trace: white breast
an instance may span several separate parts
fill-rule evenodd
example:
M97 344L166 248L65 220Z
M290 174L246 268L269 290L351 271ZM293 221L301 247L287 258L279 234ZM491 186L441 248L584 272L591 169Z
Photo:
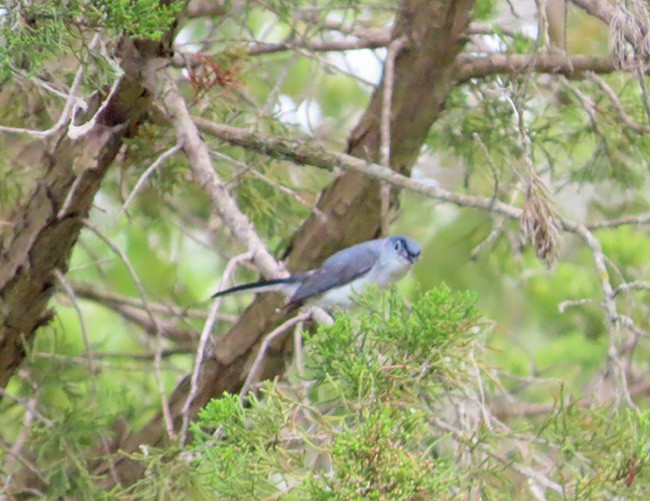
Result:
M380 260L364 275L349 283L339 287L330 289L313 302L324 307L330 307L335 306L346 307L351 305L354 292L360 292L367 286L372 284L381 288L403 277L410 270L411 263L404 259L392 259L385 262Z

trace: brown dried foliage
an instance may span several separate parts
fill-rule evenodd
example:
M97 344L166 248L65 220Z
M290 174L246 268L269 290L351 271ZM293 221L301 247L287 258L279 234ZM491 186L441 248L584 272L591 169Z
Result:
M241 86L241 82L238 77L241 70L241 59L235 59L227 66L218 63L209 56L202 54L196 54L195 57L198 64L191 69L189 73L189 80L198 97L208 92L216 86L218 86L225 90L233 90L237 89Z
M545 262L546 266L551 266L558 258L558 245L559 229L558 220L550 198L545 187L539 178L535 178L530 181L526 193L526 199L521 216L520 236L523 243L530 242L535 249L537 257Z

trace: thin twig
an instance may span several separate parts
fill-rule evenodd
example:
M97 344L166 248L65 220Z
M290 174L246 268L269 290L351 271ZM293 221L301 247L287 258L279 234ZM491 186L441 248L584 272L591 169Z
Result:
M616 304L613 298L613 289L610 280L608 271L605 262L606 259L599 241L584 225L578 225L575 232L583 241L591 251L594 264L598 273L597 274L600 281L602 294L604 299L607 323L612 326L618 316Z
M83 219L82 223L93 232L117 255L127 268L132 280L139 292L143 306L151 321L156 327L156 357L154 361L154 367L161 403L162 410L166 426L166 430L170 439L173 439L175 435L168 398L167 397L161 372L161 367L163 340L162 329L157 319L154 315L149 305L144 287L126 254L106 236L91 222L87 219Z
M565 300L558 304L558 309L559 313L564 313L567 309L584 305L593 304L594 300L590 298L583 298L585 299L569 300Z
M154 172L170 157L181 150L182 146L178 143L167 150L158 156L158 157L145 171L138 180L135 186L129 195L116 216L113 220L113 224L115 224L127 209L133 199L140 190L150 175Z
M322 40L318 39L306 40L294 40L276 43L257 42L250 45L247 52L251 56L267 54L288 51L304 50L310 52L337 52L366 49L372 49L385 47L389 43L390 37L390 32L386 30L379 31L374 29L373 33L369 31L364 38L357 34L336 40Z
M625 216L619 218L592 223L586 225L588 229L593 230L609 228L613 228L621 226L632 225L645 225L650 224L650 213L637 214L639 215Z
M16 396L10 393L6 390L0 386L0 396L7 399L11 400L20 405L24 407L26 412L32 414L34 418L35 418L48 428L54 427L55 423L51 420L45 417L36 410L35 405L33 398L25 399Z
M509 467L514 471L527 479L532 479L538 484L553 491L558 494L563 495L564 491L563 487L532 468L515 462L509 459L504 458L492 451L485 444L478 444L479 447L489 456L495 459L500 463ZM471 439L464 437L462 431L452 426L438 418L434 417L431 422L437 427L451 434L457 442L470 444ZM472 446L477 445L472 442L471 443Z
M16 463L16 461L21 461L22 455L22 450L27 441L28 437L32 434L32 425L34 418L34 414L31 409L35 409L37 401L36 395L34 393L27 401L27 405L22 417L22 421L20 429L8 451L8 457L6 457L3 466L3 470L9 472L13 470ZM4 486L5 492L11 479L8 479Z
M44 475L34 463L26 458L21 452L22 444L18 443L19 447L15 447L16 443L22 438L18 437L11 446L4 438L0 436L0 449L4 450L7 455L16 460L42 482L43 485L47 485L47 480ZM29 488L21 485L16 489L22 492L33 494L36 498L47 499L46 494L34 488ZM23 425L20 432L27 440L29 431L27 427L31 426L31 414L29 414L29 420L23 418ZM4 493L12 492L11 484L15 477L10 474L5 477L6 481L2 487ZM15 462L8 457L3 464L3 473L12 471ZM10 499L5 496L3 499Z
M111 474L111 476L116 485L121 483L117 470L115 466L117 459L114 454L112 454L108 441L106 436L102 433L101 437L101 441L105 457L108 462L108 466Z
M269 333L264 339L261 345L251 368L248 374L240 392L240 399L243 401L260 369L265 355L269 345L275 338L279 336L298 323L306 320L312 316L309 312L302 312L297 315L289 319Z
M245 174L249 174L258 178L278 190L294 199L300 204L313 211L323 214L319 209L313 206L302 198L299 194L283 185L274 181L254 168L219 151L211 150L210 154L215 157L228 163L240 170L235 176L235 180ZM230 184L234 181L230 179L226 184Z
M406 42L406 38L402 37L392 40L389 45L386 57L382 90L382 104L380 122L380 133L379 164L386 168L390 168L391 160L391 129L392 107L394 80L394 69L396 57ZM381 208L380 207L381 221L381 234L387 235L390 222L389 214L390 198L391 189L389 184L382 183L380 194Z
M190 417L190 408L199 390L199 377L205 355L208 340L216 319L217 313L221 302L221 298L217 298L213 303L209 314L202 331L196 353L195 361L191 379L190 390L184 404L182 409L181 446L185 445ZM236 266L243 261L251 260L252 252L247 252L232 258L227 264L218 287L219 291L224 287L232 274Z
M55 269L54 273L62 288L70 299L78 318L83 341L91 374L95 373L94 361L89 337L82 312L75 294L74 290L65 278L63 274L59 269ZM96 394L96 387L94 378L92 378L94 391Z
M123 362L119 363L112 363L103 359L123 358L135 361L150 361L155 360L156 355L155 351L140 354L126 353L122 354L118 353L109 353L95 352L95 365L111 371L138 372L155 372L155 368L148 368L142 364L136 365L125 365ZM79 366L83 366L89 362L86 357L78 357L55 354L44 352L32 352L33 357L42 359L55 360L63 364ZM164 350L162 354L163 359L174 355L195 352L194 347L190 350ZM181 375L186 373L185 369L178 368L170 365L165 369Z
M613 292L613 296L615 297L620 294L625 293L632 291L650 291L650 283L643 281L635 281L621 284L615 288Z
M492 418L486 403L486 398L485 391L480 368L477 363L474 354L474 350L469 351L469 357L475 372L476 379L479 393L480 401L480 409L483 420L488 429L492 430Z
M303 350L303 322L299 322L294 330L294 347L296 370L300 378L304 381L306 377L305 369L303 359L304 361Z
M471 250L470 255L471 259L476 260L481 252L495 242L503 232L505 226L506 218L502 217L497 217L492 229L486 238L479 243ZM494 182L492 201L496 200L499 194L500 188L499 178L497 169L486 145L478 133L474 133L473 137L485 156L489 167L491 171ZM517 195L517 191L513 191L511 205Z
M650 133L650 126L638 124L625 110L619 98L612 88L606 83L604 79L592 72L588 72L587 75L602 92L608 97L619 117L627 127L637 132L644 133Z

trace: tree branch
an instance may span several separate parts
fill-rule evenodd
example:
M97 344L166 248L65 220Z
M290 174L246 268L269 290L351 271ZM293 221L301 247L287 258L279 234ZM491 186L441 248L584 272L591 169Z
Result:
M264 243L257 234L249 220L241 211L218 176L212 165L208 149L202 139L173 78L165 67L165 61L158 60L151 63L145 73L150 88L154 89L168 114L176 131L178 140L186 154L195 180L200 184L210 199L213 207L230 230L251 254L251 259L265 276L272 278L279 278L287 275L286 271L267 250Z
M465 82L473 78L485 78L496 75L512 75L534 73L561 74L568 78L579 79L586 78L586 72L592 72L598 74L606 74L621 70L614 56L603 56L581 55L568 56L561 54L539 54L527 55L509 54L469 55L465 54L458 57L456 75L459 82ZM636 66L631 65L622 71L636 71Z

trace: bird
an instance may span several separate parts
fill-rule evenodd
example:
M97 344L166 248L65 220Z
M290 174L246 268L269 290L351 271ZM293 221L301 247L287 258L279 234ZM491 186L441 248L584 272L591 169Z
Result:
M293 274L286 278L259 281L235 286L215 293L211 298L215 298L242 291L261 292L280 291L288 298L284 308L288 311L292 311L305 304L311 304L329 309L334 307L347 308L353 303L353 292L360 292L364 287L373 284L381 288L402 278L417 260L421 252L419 244L411 238L400 235L394 235L385 238L370 240L352 246L337 252L325 260L319 268L305 272Z

